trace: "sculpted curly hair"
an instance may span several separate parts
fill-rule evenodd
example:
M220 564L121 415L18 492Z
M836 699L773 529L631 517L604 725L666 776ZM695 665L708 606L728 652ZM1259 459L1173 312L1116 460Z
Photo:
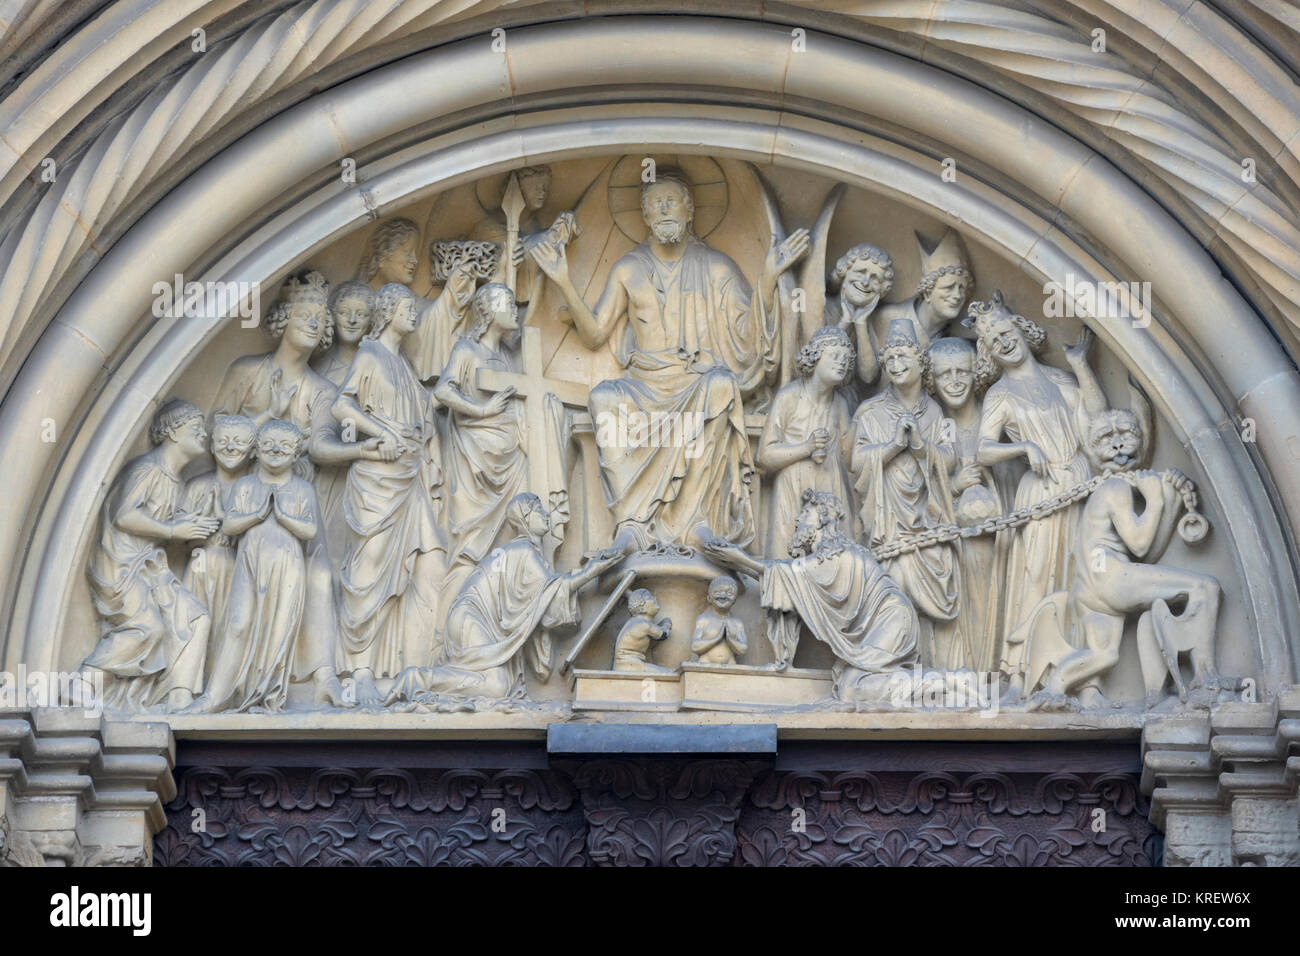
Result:
M334 334L334 324L332 315L328 307L328 282L318 270L309 270L288 279L282 287L280 298L273 307L265 322L266 333L274 340L279 340L288 324L292 305L299 302L309 302L320 306L323 324L321 336L315 348L315 352L324 352L332 345Z
M467 336L475 340L480 340L491 324L493 301L497 296L506 296L510 302L514 303L514 295L511 289L503 283L489 282L480 287L475 291L472 301L472 309L475 320L473 326L468 330Z
M825 527L831 525L837 525L845 519L845 513L843 505L837 496L829 492L823 492L808 488L801 495L801 508L811 504L816 505L819 518L819 527Z
M177 429L186 425L193 419L204 420L204 413L196 406L189 402L174 397L162 405L152 418L149 429L150 443L155 446L162 444Z
M837 326L827 325L816 330L798 351L796 359L796 367L802 378L811 375L824 351L829 347L840 346L848 349L850 367L852 367L855 356L854 346L847 333Z
M891 290L895 274L892 259L888 252L873 244L864 242L853 246L838 259L830 276L829 284L833 292L839 290L850 268L861 259L871 260L884 268L884 286L881 291L882 300Z
M977 336L975 370L977 388L986 389L1001 376L1001 367L993 360L985 332L988 322L996 317L1004 316L1010 319L1023 336L1032 354L1039 355L1046 345L1047 333L1043 327L1021 315L1013 313L1006 305L1000 292L996 292L989 302L975 301L970 303L967 310L968 315L963 324L976 330Z
M816 508L818 516L818 527L822 533L815 554L820 561L842 553L851 543L850 539L842 532L841 528L846 515L843 504L837 496L828 492L821 492L810 488L804 490L801 496L801 510L811 504ZM803 544L798 540L800 533L796 530L788 551L792 558L798 558L806 554Z
M227 429L236 428L246 431L251 439L256 435L256 425L250 417L240 414L217 414L212 418L211 429L214 434L219 429Z
M913 296L923 298L930 294L941 277L951 274L965 277L969 287L973 282L973 275L966 267L955 265L948 265L936 269L925 275L920 279Z
M301 429L292 422L286 420L273 418L266 421L256 431L256 443L251 453L251 457L257 458L257 446L264 437L272 437L276 435L293 438L294 442L293 455L297 456L302 452L304 439L304 435Z
M630 613L636 616L648 616L653 613L652 609L657 602L652 592L647 589L634 589L627 595L627 606Z

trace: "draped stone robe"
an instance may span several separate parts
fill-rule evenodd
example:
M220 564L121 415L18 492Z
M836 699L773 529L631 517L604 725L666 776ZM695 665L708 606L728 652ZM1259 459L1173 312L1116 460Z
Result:
M615 331L615 353L629 376L600 383L590 392L589 407L595 421L606 502L620 523L629 521L668 541L680 541L701 522L742 546L752 541L755 526L748 482L755 470L744 424L743 395L754 391L775 367L776 334L764 312L761 300L731 259L690 236L679 262L663 262L645 242L616 263L611 275L623 274L630 301L621 336ZM601 441L601 421L617 421L619 416L640 415L688 429L692 440Z
M851 483L846 466L854 435L848 403L841 392L832 392L826 404L816 404L805 381L797 380L786 385L777 393L764 424L760 446L773 443L793 444L805 441L820 427L830 433L825 459L819 463L807 457L784 467L770 479L768 495L770 500L764 554L769 557L784 557L800 509L803 491L807 489L833 494L840 502L851 502ZM857 517L847 506L840 530L851 537L856 537Z
M214 628L222 620L235 562L237 541L219 529L204 542L190 542L190 556L183 575L183 583L207 606ZM199 476L186 483L180 511L222 517L229 512L232 500L231 495L238 478L223 485L219 472L213 471ZM195 550L201 550L201 555L195 555Z
M421 317L417 328L402 339L401 351L409 360L418 378L424 382L438 375L445 366L455 343L461 335L465 334L472 323L472 311L470 307L473 291L472 287L459 299L448 284L434 299L416 298Z
M338 393L351 396L366 414L405 439L403 451L394 462L357 459L349 468L343 507L351 535L341 571L343 653L346 671L369 668L379 677L396 675L413 658L428 660L437 653L435 630L438 580L425 580L413 574L419 554L447 551L446 538L437 521L432 493L441 491L440 443L434 421L434 402L406 358L375 339L365 339Z
M1090 478L1091 469L1083 453L1081 437L1084 431L1082 400L1076 380L1069 373L1047 366L1040 366L1047 379L1041 394L1031 394L1006 376L994 383L985 395L980 428L980 440L1031 441L1040 447L1048 459L1049 476L1039 477L1031 468L1024 472L1015 491L1013 509L1025 508L1075 486ZM1078 503L1030 523L1017 530L1010 550L1005 591L1004 635L1015 629L1047 595L1070 586L1074 546L1083 503ZM1003 662L1010 672L1018 669L1018 660Z
M833 670L835 695L842 700L887 700L890 680L916 663L920 625L910 600L861 545L845 540L841 544L798 559L773 561L767 565L761 580L760 604L769 611L769 633L778 662L790 662L796 649L800 618L817 639L829 645L837 657Z
M164 467L152 451L129 462L109 489L103 506L100 539L88 565L93 599L101 621L101 638L85 663L119 679L105 689L105 700L110 706L139 708L161 703L172 689L187 689L197 696L202 690L207 648L205 623L210 617L202 602L174 575L161 542L123 529L117 523L117 518L137 509L160 521L174 521L183 490L181 478Z
M393 690L395 696L408 699L422 691L428 691L501 700L524 696L525 665L543 681L550 675L551 643L546 629L579 622L577 594L568 576L556 573L535 542L521 536L493 551L472 573L452 603L448 614L447 663L441 666L406 669Z
M937 403L923 392L916 408L906 408L889 386L880 395L863 403L855 415L855 447L864 455L863 468L857 479L864 532L872 546L887 544L954 521L948 475L956 456L952 441L945 441L942 412ZM885 570L907 593L921 614L935 621L951 621L958 613L959 575L955 551L949 543L908 552L883 562ZM883 449L866 446L881 446L893 440L899 415L912 412L928 445L922 452L904 448L885 463Z
M981 535L962 539L956 543L960 559L960 610L951 641L937 648L933 666L952 671L964 667L979 673L988 673L995 667L1001 628L1000 603L1007 554L1011 541L1012 532L1001 532L996 535ZM1006 513L1009 503L1006 499L1007 468L1000 465L994 468L980 467L982 483L961 493L953 490L954 510L963 526L974 521L964 520L961 508L963 493L969 500L978 496L978 503L996 504L999 513ZM966 464L975 462L978 450L979 429L978 424L968 428L956 427L956 446L958 458L953 468L954 475Z
M346 518L343 512L343 502L347 481L348 464L318 467L314 483L320 512L319 516L335 574L339 574L349 536ZM314 369L334 386L336 391L346 376L351 362L341 361L335 349L331 349L315 363ZM341 423L332 420L335 439L341 442L343 438ZM362 440L368 436L357 434L355 439Z
M444 459L450 539L454 551L453 560L475 564L488 554L504 524L507 505L516 494L527 489L528 468L522 398L510 401L503 412L478 418L450 410ZM493 351L474 339L462 337L454 347L439 382L451 382L468 398L478 403L490 399L492 393L477 388L476 373L478 369L495 369L507 372L519 371L511 357L500 351ZM531 489L541 494L545 489Z
M257 707L273 713L284 710L291 678L295 644L303 617L306 598L306 567L303 542L279 522L273 507L271 513L240 536L235 564L220 629L223 637L212 663L208 694L213 710L245 711ZM231 497L229 515L251 515L259 512L273 493L280 512L313 525L320 519L313 486L292 474L282 484L270 484L255 472L236 481Z
M338 646L338 604L330 551L341 553L343 542L328 542L324 522L318 522L317 536L306 546L308 598L294 659L293 675L295 680L304 680L324 667L333 670ZM338 429L330 410L336 395L335 385L308 366L303 371L287 410L281 417L294 423L307 437L304 456L295 463L294 473L308 480L328 487L331 469L318 469L311 460L312 444ZM272 353L240 357L228 369L211 414L240 414L256 419L270 409L272 377L277 367Z

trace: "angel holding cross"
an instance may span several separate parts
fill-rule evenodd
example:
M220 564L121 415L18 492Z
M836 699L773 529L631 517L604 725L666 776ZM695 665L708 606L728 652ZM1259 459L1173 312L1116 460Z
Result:
M515 176L508 181L503 201L506 223L502 261L506 263L505 282L489 281L474 293L471 304L472 322L467 332L457 338L438 377L433 397L449 411L444 459L451 547L448 576L443 584L443 595L454 596L465 579L499 542L509 502L523 491L536 494L554 514L542 545L548 559L552 557L567 521L566 452L570 427L564 406L585 407L587 390L581 385L546 378L538 328L522 326L517 303L515 262L520 245L519 224L525 201ZM541 241L565 244L577 230L572 214L563 215Z
M504 342L520 329L518 310L510 287L493 281L477 289L472 302L474 325L455 343L433 393L438 402L449 409L448 438L444 452L451 554L449 574L443 593L454 594L464 579L492 549L503 529L508 503L520 492L530 491L548 499L563 493L562 469L565 423L562 399L553 393L562 383L529 379L529 373L541 369L521 368L519 360ZM532 355L533 335L525 335L524 365L533 366Z

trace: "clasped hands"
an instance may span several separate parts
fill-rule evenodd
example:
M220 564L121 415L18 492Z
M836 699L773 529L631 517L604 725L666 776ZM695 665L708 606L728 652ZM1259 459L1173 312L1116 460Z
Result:
M909 448L914 451L919 451L924 447L924 442L919 425L914 415L909 412L903 412L896 421L896 429L894 439L894 443L899 450Z

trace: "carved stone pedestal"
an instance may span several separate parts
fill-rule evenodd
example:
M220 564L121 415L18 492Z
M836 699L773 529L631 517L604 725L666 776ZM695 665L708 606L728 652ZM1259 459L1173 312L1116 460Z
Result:
M574 709L600 711L660 711L701 710L727 712L786 711L826 702L833 695L833 682L830 670L791 668L778 672L768 668L742 665L714 665L697 662L684 662L672 673L590 670L574 671Z
M153 837L167 823L163 807L177 794L172 775L176 746L166 723L110 721L77 708L0 711L0 865L33 866L78 866L151 865L153 856Z
M1143 736L1143 792L1151 795L1151 821L1165 831L1164 865L1171 866L1216 866L1239 865L1292 866L1300 864L1300 802L1296 801L1300 771L1300 687L1291 687L1268 703L1231 703L1215 706L1207 716L1168 718L1147 723Z
M574 674L574 699L573 706L574 710L637 711L677 711L682 704L682 681L680 673L651 673L605 670L576 670Z
M786 709L816 704L830 698L834 690L830 670L793 668L778 673L766 668L740 665L723 666L689 662L681 665L682 681L682 709L729 711L753 711L757 709Z

